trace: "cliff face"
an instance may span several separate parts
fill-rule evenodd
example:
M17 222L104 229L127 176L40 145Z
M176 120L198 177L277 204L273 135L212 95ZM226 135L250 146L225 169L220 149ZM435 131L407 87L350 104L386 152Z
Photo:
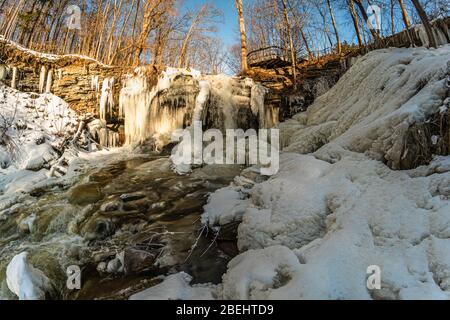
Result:
M25 92L44 92L49 91L65 100L77 113L90 113L98 117L101 85L105 78L116 78L112 93L117 101L120 88L120 79L123 73L129 71L122 68L105 65L89 57L78 55L60 55L44 54L24 48L17 44L0 37L0 64L4 70L2 79L5 83Z

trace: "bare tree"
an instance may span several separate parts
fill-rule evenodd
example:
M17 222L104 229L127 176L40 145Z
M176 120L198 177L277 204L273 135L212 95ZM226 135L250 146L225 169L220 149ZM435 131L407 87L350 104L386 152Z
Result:
M404 22L405 27L408 29L409 29L411 25L408 14L406 10L405 6L403 2L403 0L398 0L400 8L402 13L402 17Z
M363 42L360 29L358 20L358 16L354 6L353 0L347 0L347 3L350 13L354 27L358 42L358 45L361 47L363 44Z
M437 48L437 44L429 21L427 15L425 11L418 0L411 0L418 13L426 32L429 42L429 46L435 48Z
M337 28L333 12L330 2L330 0L326 0L327 5L329 9L330 14L333 27L335 34L337 46L337 52L340 54L342 50L341 48L341 44Z
M289 16L286 3L286 0L281 0L283 8L284 19L288 36L290 49L292 67L292 71L294 88L295 90L297 87L297 79L296 60L296 55L293 40L291 29L291 25L290 23Z
M235 0L235 2L238 14L239 24L240 33L241 45L241 72L243 75L247 74L248 70L247 51L247 43L245 27L243 4L242 0Z

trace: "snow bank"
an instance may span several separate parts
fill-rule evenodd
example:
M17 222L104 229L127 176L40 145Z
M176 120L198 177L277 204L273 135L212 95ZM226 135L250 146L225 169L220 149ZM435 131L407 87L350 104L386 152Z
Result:
M6 280L8 288L22 300L41 300L45 299L46 294L51 288L50 281L42 271L33 267L27 260L28 254L27 252L22 252L13 258L7 267L6 274Z
M61 148L66 137L77 131L77 116L62 99L50 94L39 95L32 93L23 93L5 86L0 86L0 94L3 98L0 102L0 132L2 140L0 147L0 159L2 167L0 175L0 188L2 192L7 192L8 187L5 182L10 181L17 172L21 170L38 171L49 168L59 156L57 150Z
M384 49L371 52L359 59L331 90L317 99L313 105L307 109L307 122L289 121L280 125L287 151L302 153L310 153L322 148L322 154L326 154L326 149L339 147L369 155L374 158L385 162L394 169L399 168L402 158L408 150L404 150L405 133L411 124L427 120L428 116L437 112L445 99L446 89L443 85L448 73L448 64L450 53L450 44L435 50L422 48ZM327 155L328 160L333 160L331 155Z
M215 286L206 284L204 285L192 285L188 284L192 281L192 277L188 274L184 272L180 272L166 277L163 282L155 286L135 294L130 297L130 300L212 300L214 297L214 290Z

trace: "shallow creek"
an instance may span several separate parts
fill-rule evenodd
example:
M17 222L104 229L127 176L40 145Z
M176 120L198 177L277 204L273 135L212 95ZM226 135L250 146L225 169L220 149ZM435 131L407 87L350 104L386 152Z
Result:
M170 168L170 160L166 157L138 157L131 160L122 160L107 164L103 167L89 170L70 188L63 190L59 189L36 196L36 200L24 209L19 210L0 223L0 297L14 298L7 288L5 274L7 265L14 255L27 250L32 265L42 270L53 283L53 291L48 298L59 299L126 299L132 294L158 283L157 276L176 271L186 271L194 277L194 282L206 282L219 283L228 261L237 253L232 236L221 236L218 242L213 232L201 228L200 217L209 193L228 184L244 168L240 166L216 165L195 169L190 175L182 176L175 174ZM66 286L66 268L74 264L81 268L82 290L68 290Z

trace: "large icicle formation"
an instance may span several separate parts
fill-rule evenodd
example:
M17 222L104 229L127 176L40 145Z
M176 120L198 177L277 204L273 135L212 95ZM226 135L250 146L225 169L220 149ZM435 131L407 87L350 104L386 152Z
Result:
M193 120L202 120L205 127L222 129L231 128L245 128L252 127L251 123L256 122L256 126L272 126L278 122L278 118L272 115L278 112L264 110L264 97L267 91L261 86L248 79L243 80L223 75L209 76L202 76L196 71L169 68L161 73L155 86L149 84L144 68L138 68L133 75L128 76L120 93L119 105L119 114L125 118L125 134L127 143L141 142L149 138L167 136L176 129L183 128L191 125ZM261 120L254 121L257 115Z
M108 77L104 79L101 91L100 104L100 119L102 120L106 120L107 115L112 116L112 114L114 107L114 79L113 77L109 78ZM94 83L95 85L97 86L99 85Z
M201 220L213 226L235 220L242 220L238 230L238 247L243 252L230 262L222 284L222 297L228 299L411 299L419 298L449 299L450 293L450 156L436 156L429 165L406 171L394 171L381 161L386 159L394 168L405 151L404 133L415 123L423 122L436 113L448 118L448 97L450 89L450 44L435 50L417 49L390 49L371 52L356 63L333 89L318 99L307 111L280 125L286 148L281 156L280 171L264 183L251 182L247 173L235 180L234 184L213 194ZM372 265L381 267L381 290L371 290L366 287L367 268Z

